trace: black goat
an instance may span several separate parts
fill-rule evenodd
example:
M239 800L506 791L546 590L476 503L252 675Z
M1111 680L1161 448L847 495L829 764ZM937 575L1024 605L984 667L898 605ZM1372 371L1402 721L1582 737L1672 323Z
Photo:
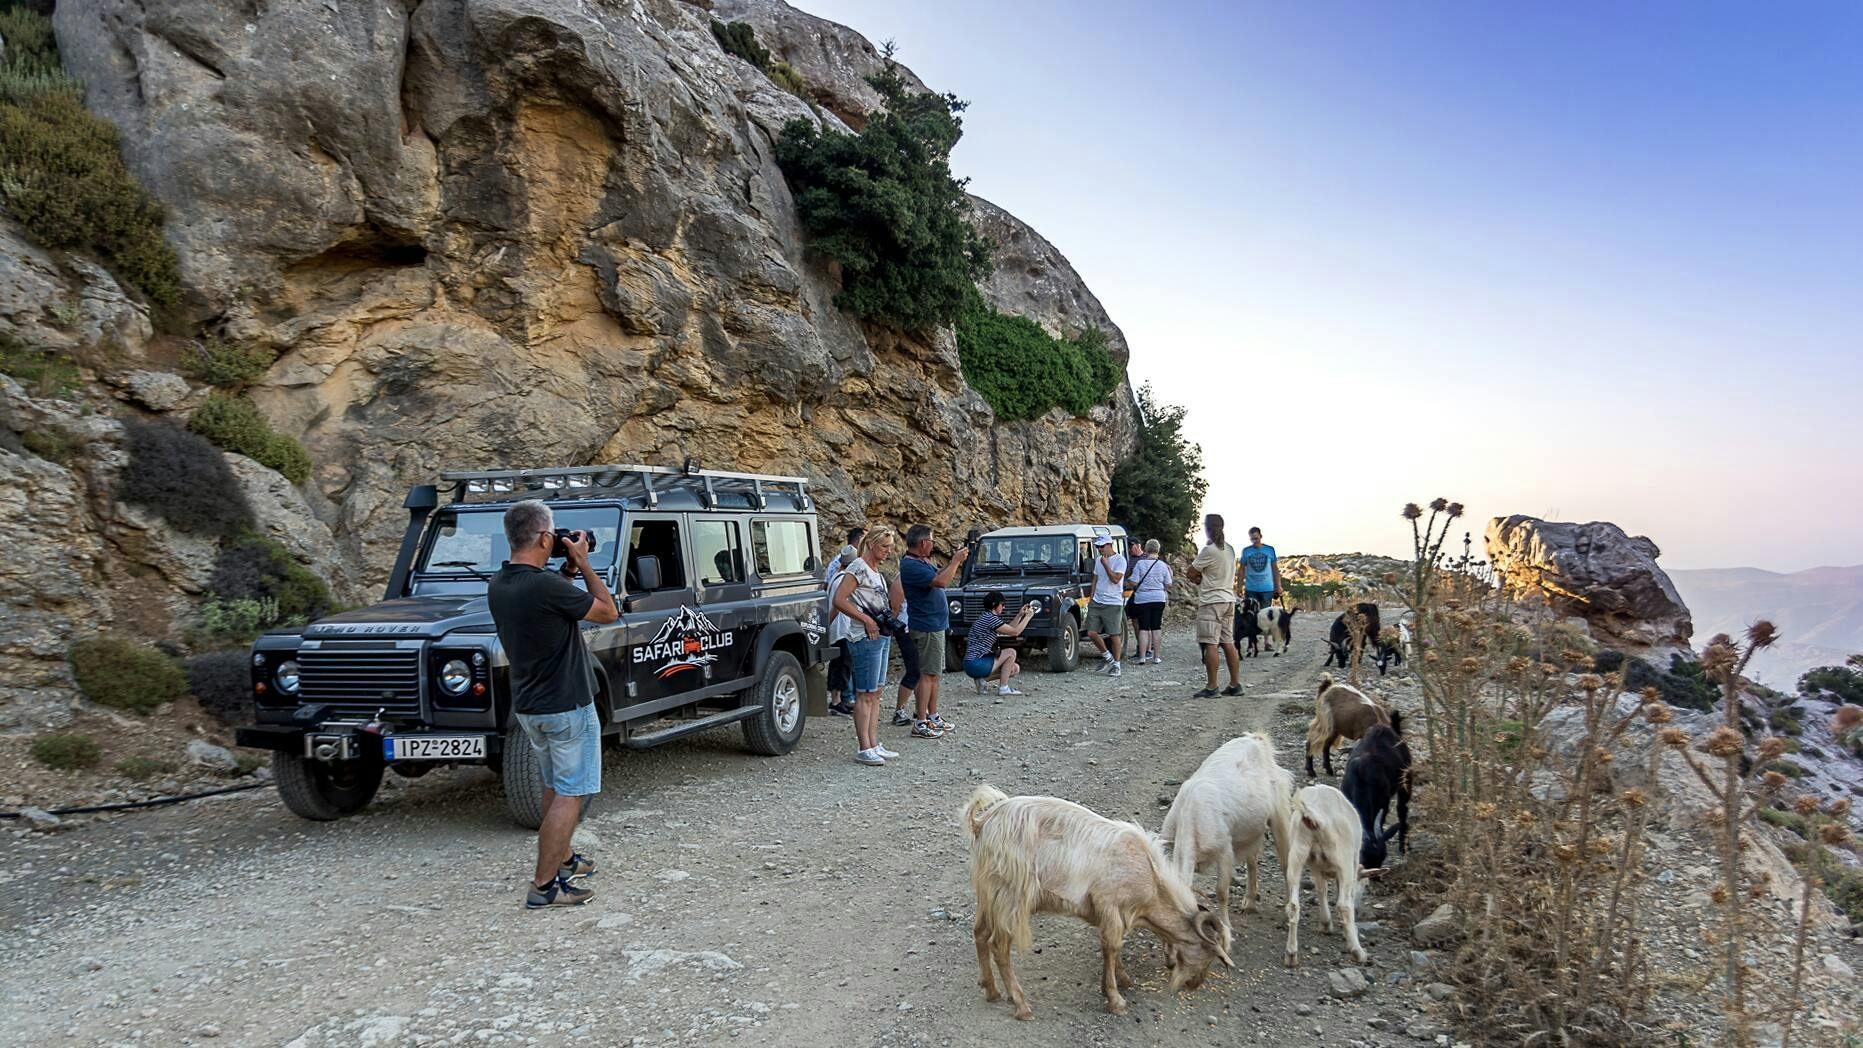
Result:
M1367 653L1377 651L1381 675L1384 671L1384 655L1380 640L1380 619L1378 605L1370 602L1360 602L1348 611L1337 616L1330 628L1328 642L1329 652L1326 665L1330 666L1336 661L1340 668L1349 669L1352 643L1350 629L1347 623L1347 615L1355 611L1364 617L1365 625L1361 651Z
M1238 607L1235 613L1234 628L1234 637L1238 647L1245 646L1243 657L1253 657L1259 654L1258 646L1261 632L1258 617L1260 605L1254 598L1245 598Z
M1401 853L1407 853L1408 806L1410 793L1410 752L1401 735L1402 714L1392 710L1390 726L1375 725L1355 744L1344 770L1342 792L1359 814L1362 830L1360 865L1368 870L1382 867L1387 857L1387 841L1397 835ZM1397 801L1397 824L1387 830L1384 825L1392 798Z

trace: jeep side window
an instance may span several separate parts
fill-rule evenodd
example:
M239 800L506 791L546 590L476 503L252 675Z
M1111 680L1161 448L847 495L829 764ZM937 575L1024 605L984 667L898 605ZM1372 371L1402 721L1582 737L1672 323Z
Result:
M629 593L645 592L640 588L636 567L642 555L657 558L662 590L685 589L684 565L678 532L678 522L673 520L638 520L631 523L629 534L626 586Z
M1091 574L1094 556L1090 541L1082 540L1079 544L1079 571L1084 574Z
M809 524L803 521L787 520L754 520L751 525L752 551L760 576L766 577L807 574L814 564Z
M690 524L695 557L695 566L702 586L743 582L745 578L737 523L733 521L695 520Z

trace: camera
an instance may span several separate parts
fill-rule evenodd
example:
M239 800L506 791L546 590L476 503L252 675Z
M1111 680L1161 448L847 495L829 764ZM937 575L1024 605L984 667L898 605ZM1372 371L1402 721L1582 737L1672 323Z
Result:
M592 532L583 532L570 529L558 528L553 531L555 538L550 555L554 558L567 557L567 551L563 540L581 537L586 537L588 542L588 553L593 554L598 546L598 537Z

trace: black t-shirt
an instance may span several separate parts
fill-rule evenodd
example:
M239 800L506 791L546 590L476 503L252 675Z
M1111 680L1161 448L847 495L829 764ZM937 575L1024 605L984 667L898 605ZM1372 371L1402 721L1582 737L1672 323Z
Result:
M488 603L500 640L508 659L514 711L525 715L569 712L593 701L587 652L578 624L593 605L594 598L558 573L519 563L505 562L488 585Z

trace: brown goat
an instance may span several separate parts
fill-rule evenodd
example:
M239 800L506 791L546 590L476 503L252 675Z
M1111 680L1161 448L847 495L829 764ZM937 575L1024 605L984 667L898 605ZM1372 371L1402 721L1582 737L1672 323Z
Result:
M1330 758L1332 746L1341 739L1358 740L1373 725L1390 725L1390 719L1387 712L1372 699L1350 685L1336 684L1330 674L1322 674L1316 698L1316 713L1307 730L1307 777L1315 778L1314 757L1317 752L1322 755L1326 774L1331 777L1334 773Z
M1040 912L1073 915L1097 926L1103 953L1102 987L1110 1013L1125 1015L1129 1007L1120 990L1133 984L1119 957L1126 934L1134 927L1147 927L1161 940L1172 975L1170 991L1196 988L1215 959L1233 967L1227 951L1229 934L1224 922L1198 898L1165 856L1158 839L1133 823L1108 820L1077 804L1053 797L1029 796L1009 797L987 784L977 787L959 816L971 843L970 870L976 905L973 934L985 1000L1000 1000L991 969L993 958L1019 1020L1034 1016L1011 964L1011 951L1026 951L1032 937L1029 917Z

